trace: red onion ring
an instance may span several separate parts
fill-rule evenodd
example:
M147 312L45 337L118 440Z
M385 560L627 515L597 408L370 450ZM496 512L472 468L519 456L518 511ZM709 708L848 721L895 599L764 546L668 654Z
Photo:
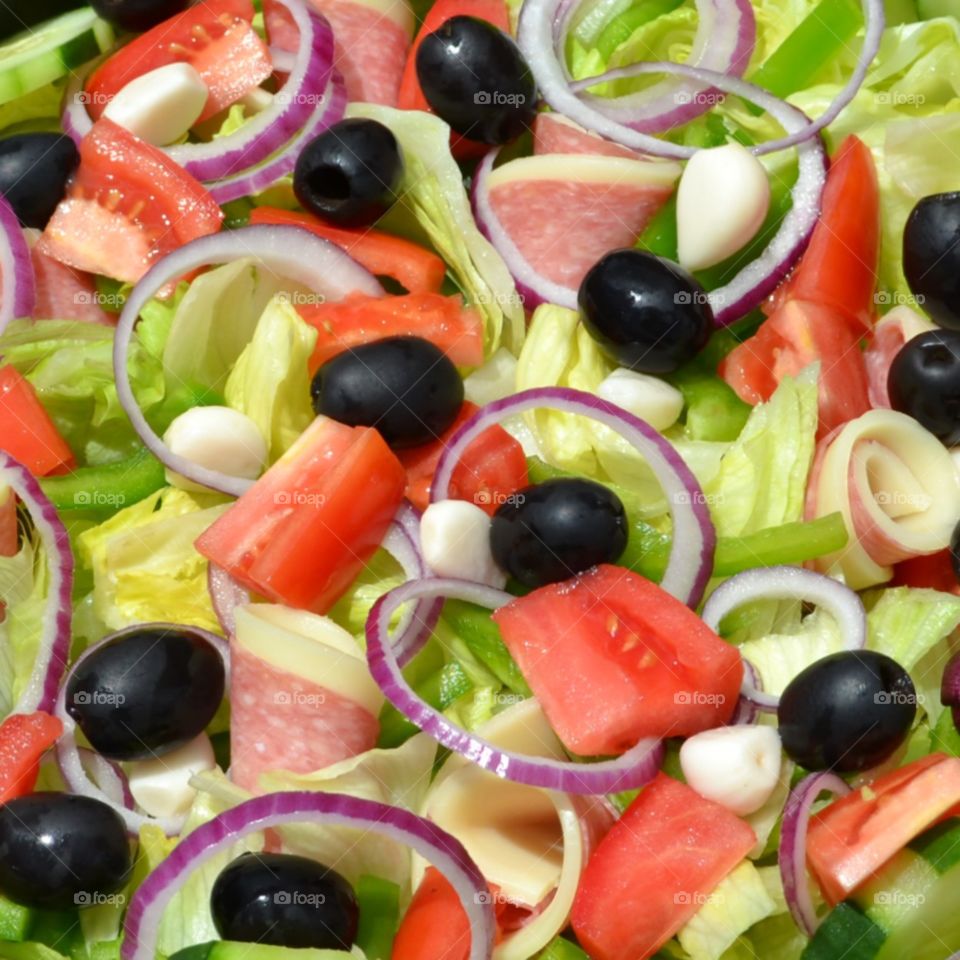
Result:
M31 677L10 713L29 713L40 710L49 712L56 701L58 689L69 659L72 617L72 592L74 573L74 560L67 532L54 507L28 469L0 450L0 486L9 486L29 511L34 526L46 551L49 585L40 631L37 656Z
M768 568L749 570L731 577L718 587L704 605L701 619L716 632L725 616L744 604L761 600L794 600L812 603L828 611L838 622L845 649L854 650L866 647L867 631L866 611L859 596L837 580L799 567L776 566ZM749 672L745 672L741 696L766 712L776 712L779 705L779 696L763 693L756 684L750 683Z
M656 133L668 130L690 121L712 109L715 102L710 89L697 84L672 78L638 92L614 98L583 93L580 99L594 110L639 132ZM756 22L753 8L749 0L696 0L699 22L691 51L685 65L718 72L730 76L742 76L750 61L756 40ZM565 37L555 47L557 55L562 58L566 42Z
M432 575L423 556L420 535L420 513L406 500L399 509L381 545L400 565L409 580L420 580ZM401 667L406 665L432 634L439 619L443 604L443 600L426 598L412 605L402 616L396 631L402 645L395 646L394 650ZM410 629L414 623L416 628Z
M184 838L145 880L134 894L125 918L121 960L155 960L159 927L165 907L191 873L223 852L240 839L254 833L296 822L310 821L372 831L409 846L439 869L455 890L466 913L472 933L469 960L487 960L492 954L495 935L494 915L486 881L459 841L436 825L404 809L361 798L334 793L308 792L272 793L248 800L208 821Z
M87 648L74 662L64 677L53 707L53 714L63 723L63 732L55 746L56 758L62 777L71 792L98 800L110 806L122 818L129 833L135 837L142 826L150 824L160 827L168 837L176 835L182 830L185 817L158 818L136 812L133 803L127 804L128 786L121 798L117 798L110 786L102 787L92 780L85 769L81 750L76 741L77 725L66 709L66 689L71 678L82 663L107 643L121 637L146 629L171 630L186 629L207 641L220 655L223 660L227 687L229 687L229 673L230 657L228 644L215 634L197 627L158 622L133 625L115 632Z
M391 703L413 723L444 746L463 755L485 770L505 779L538 787L579 795L605 794L643 786L657 774L663 755L663 745L659 741L643 740L617 759L587 764L560 761L513 753L459 727L417 695L404 678L389 636L389 627L392 616L403 604L421 597L456 598L495 609L515 599L509 594L474 582L449 578L431 578L405 584L387 593L376 602L366 622L367 658L372 676Z
M129 787L129 783L125 773L119 765L86 747L79 747L78 752L85 769L88 769L92 782L108 796L113 803L122 805L127 809L132 811L135 807L135 802Z
M216 181L259 163L283 147L308 123L330 80L333 68L334 43L332 29L324 16L300 0L277 0L287 11L299 29L300 43L289 69L290 76L269 107L248 120L234 134L204 143L188 143L162 148L172 159L199 181ZM71 81L65 94L63 124L65 131L78 143L89 132L93 125L82 97L78 96L83 87L84 77L78 74Z
M728 725L747 725L754 724L758 719L761 709L757 703L746 696L741 692L737 707ZM742 657L744 672L743 688L749 687L755 693L762 693L762 683L756 668L747 659Z
M337 246L300 227L255 225L203 237L186 244L157 262L137 284L126 301L116 328L113 353L114 373L119 400L141 440L169 469L203 486L238 497L252 486L254 481L230 476L202 466L172 452L150 426L137 403L129 379L127 360L134 329L143 306L165 285L201 267L220 265L242 258L251 258L257 266L301 284L331 301L337 301L353 291L379 297L384 291L375 278Z
M0 194L0 334L12 320L32 316L36 298L35 277L30 251L17 217L4 197Z
M261 192L294 170L297 158L305 145L310 141L343 118L347 102L346 88L342 76L334 70L320 101L301 130L275 155L258 166L243 170L207 185L208 191L217 203L224 204L236 199Z
M250 594L224 569L211 562L208 565L208 589L215 615L226 636L231 639L235 632L235 607L250 603Z
M806 870L806 842L809 818L813 804L821 792L828 791L839 797L849 794L851 788L836 774L829 772L818 772L809 775L799 782L791 792L785 805L778 854L778 862L785 896L790 912L800 929L810 938L815 934L819 922L809 893Z
M702 489L684 461L669 443L649 424L619 407L592 394L564 387L543 387L530 389L484 406L462 424L448 441L438 462L431 490L431 502L448 499L453 472L467 448L483 431L505 418L540 407L546 407L566 413L584 416L602 423L622 436L642 455L655 474L665 493L674 531L670 556L661 584L662 588L691 607L697 607L712 572L716 535Z
M526 0L521 10L518 25L518 43L528 62L543 98L551 107L582 126L623 145L656 156L687 159L699 148L672 144L640 132L612 118L581 99L581 91L586 87L609 80L622 79L648 73L674 73L699 82L704 86L744 96L733 77L710 70L698 70L694 65L639 63L574 83L570 82L562 57L563 46L554 45L553 32L563 0ZM857 64L850 79L821 117L812 122L805 117L803 124L787 132L787 136L753 148L755 153L766 153L797 145L812 138L831 122L854 97L878 51L885 23L885 15L882 0L862 0L867 28ZM765 109L769 109L752 84L745 84L743 88L752 90L745 97ZM608 98L609 108L615 108L617 98ZM766 93L765 97L781 103L778 99Z

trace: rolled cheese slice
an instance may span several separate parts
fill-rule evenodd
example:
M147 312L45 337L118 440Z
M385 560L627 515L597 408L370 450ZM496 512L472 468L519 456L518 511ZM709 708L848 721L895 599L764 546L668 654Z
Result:
M848 423L821 442L809 487L808 514L819 517L840 511L851 537L845 549L816 561L817 569L843 578L847 585L858 590L888 581L892 575L890 565L911 557L935 553L947 547L960 513L960 482L952 457L940 441L909 416L890 410L873 410Z
M231 778L238 784L256 793L261 772L276 769L308 774L373 748L379 732L377 716L385 698L370 675L364 655L351 635L326 617L273 604L249 604L236 607L236 631L233 639L230 688L231 710Z
M457 754L445 763L426 798L423 814L459 839L503 900L531 911L526 923L506 935L494 951L494 960L524 960L540 951L566 924L581 875L591 850L613 822L614 815L603 799L572 796L508 781L482 770ZM482 735L500 747L543 757L567 758L536 700L526 699L504 710L481 728ZM426 866L422 858L414 858L413 885L418 886Z

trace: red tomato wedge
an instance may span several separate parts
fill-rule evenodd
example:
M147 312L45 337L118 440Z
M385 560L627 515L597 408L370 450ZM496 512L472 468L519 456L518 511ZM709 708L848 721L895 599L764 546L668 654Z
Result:
M104 325L115 325L118 316L104 312L93 278L46 255L34 248L31 253L36 285L36 300L32 316L37 319L71 319Z
M326 613L376 551L402 499L406 480L403 467L374 428L352 428L319 416L292 447L196 541L197 550L259 595L292 607Z
M259 206L250 214L250 224L277 224L302 226L315 234L336 244L375 275L391 277L411 293L439 292L444 280L446 267L441 257L410 241L371 229L353 230L330 226L313 215Z
M122 47L94 71L86 85L88 111L94 119L99 119L114 96L134 79L167 64L178 62L187 62L199 72L210 92L200 121L208 119L233 104L271 75L273 69L269 50L251 26L255 8L250 0L203 0L188 10L166 20Z
M745 402L753 404L768 400L783 378L796 375L813 361L821 362L818 399L821 436L871 409L864 356L859 343L859 336L832 307L812 302L789 299L763 323L755 335L736 347L721 363L720 374Z
M391 336L412 335L428 340L438 347L456 364L462 366L480 366L483 362L483 341L482 320L475 310L464 307L460 296L447 297L437 293L427 293L377 298L356 294L342 301L297 307L299 315L318 331L318 340L310 361L311 372L333 357L353 347Z
M485 430L469 445L454 472L450 487L451 499L467 500L474 503L490 515L513 493L528 485L529 478L526 458L521 445L500 426L494 425ZM429 503L430 491L437 464L449 439L478 408L475 404L465 401L457 418L445 434L434 443L399 451L397 455L407 471L406 497L423 511Z
M571 918L574 932L592 960L644 960L653 954L699 911L706 898L748 853L757 840L751 827L723 807L698 795L689 787L661 773L637 797L591 855L577 891Z
M960 585L954 572L951 554L949 548L931 555L914 557L895 564L892 585L934 589L944 592L960 595Z
M694 612L650 581L623 568L603 564L574 579L541 587L497 610L493 616L510 651L564 746L576 754L588 756L621 754L643 738L687 736L728 722L736 706L744 668L738 649L720 639Z
M847 136L833 157L823 194L820 220L796 270L774 294L767 312L773 312L790 299L810 301L831 308L848 322L855 333L861 334L871 328L875 311L875 293L880 242L880 208L877 175L870 149L855 136Z
M31 714L15 714L8 717L0 725L0 803L31 793L36 785L40 760L45 751L54 744L63 731L61 720L39 711Z
M417 51L424 38L437 30L448 20L455 16L469 16L487 21L506 33L511 34L510 20L508 8L504 0L437 0L428 11L409 51L399 89L398 108L434 113L420 87L416 69L416 57ZM470 139L451 130L451 148L455 157L462 160L479 158L490 150L490 146Z
M0 367L0 449L20 462L36 476L65 472L75 465L74 455L39 400L32 385L12 366Z
M80 146L80 167L65 199L58 206L37 246L40 252L79 270L102 274L127 282L137 282L157 259L192 240L218 231L224 215L204 187L156 147L146 143L108 119L98 121Z
M935 753L881 776L870 784L835 801L810 819L807 840L807 862L827 901L834 906L855 890L913 839L948 814L960 803L960 759Z

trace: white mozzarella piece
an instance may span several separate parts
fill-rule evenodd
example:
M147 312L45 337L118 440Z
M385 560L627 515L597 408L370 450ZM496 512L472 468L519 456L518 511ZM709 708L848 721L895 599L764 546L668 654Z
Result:
M495 563L490 545L491 518L479 506L463 500L443 500L429 505L422 517L420 532L422 550L427 564L436 575L471 580L502 589L508 577Z
M213 748L208 736L204 733L180 748L155 759L130 762L126 768L130 790L136 803L148 814L155 817L177 817L187 814L198 792L190 785L190 778L198 773L214 769L216 765Z
M688 162L680 178L677 197L678 260L688 270L702 269L720 262L738 251L755 236L766 216L770 201L770 187L765 169L758 159L740 144L734 142L718 147L699 150Z
M624 368L618 368L605 378L597 388L597 395L642 419L661 432L669 428L679 419L684 403L682 393L672 385L659 378Z
M209 90L197 70L187 63L172 63L148 72L128 83L111 99L104 111L103 115L145 141L156 146L165 146L176 142L196 123L204 108L209 95Z
M756 812L766 803L777 786L781 768L781 743L777 731L770 726L745 724L717 728L699 733L687 739L681 747L679 757L682 770L689 786L702 796L719 804L741 816Z
M225 406L199 406L186 411L174 420L164 435L164 441L171 451L199 465L235 477L250 479L258 478L266 465L268 454L267 444L255 422L245 414ZM170 470L166 471L167 480L172 484L186 490L202 490L206 489Z

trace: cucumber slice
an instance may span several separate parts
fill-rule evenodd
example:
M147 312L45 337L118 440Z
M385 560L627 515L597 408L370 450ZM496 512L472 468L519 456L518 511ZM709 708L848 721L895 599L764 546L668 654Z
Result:
M24 95L62 77L108 50L113 44L115 35L111 25L97 16L90 7L67 13L35 28L19 34L0 47L0 105Z
M886 932L850 902L843 902L828 914L803 952L801 960L875 960L886 938Z

